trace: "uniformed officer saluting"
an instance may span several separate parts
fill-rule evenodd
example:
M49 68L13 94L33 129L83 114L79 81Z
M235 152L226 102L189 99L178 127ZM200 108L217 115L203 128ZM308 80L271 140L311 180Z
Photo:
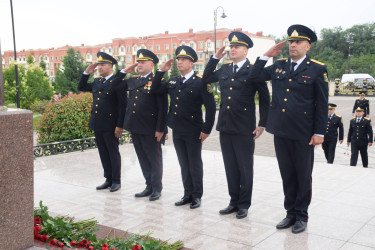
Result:
M314 146L323 143L327 124L328 100L328 77L326 67L323 63L310 59L307 53L311 47L311 43L317 40L316 34L310 29L302 25L293 25L288 28L289 52L290 58L277 60L274 64L264 69L261 74L260 80L272 80L272 103L270 108L266 130L274 135L274 141L276 154L282 179L285 198L284 206L287 211L287 217L276 226L278 230L293 226L292 233L300 233L306 229L308 218L308 209L311 199L312 187L311 187L314 156ZM270 55L271 50L264 54L266 60ZM260 59L255 65L256 69L259 62L266 62Z
M368 166L368 156L367 152L368 146L372 146L373 140L373 133L372 129L371 120L364 116L365 112L362 108L358 107L356 110L356 117L350 121L350 126L347 139L347 143L348 147L351 143L351 155L350 166L356 166L358 158L358 151L360 151L361 156L363 165L366 169Z
M328 120L327 127L326 131L324 135L324 141L322 145L327 161L327 163L332 164L334 160L337 141L338 137L339 139L339 143L342 144L343 140L344 131L343 126L342 117L338 115L335 113L335 109L338 105L330 103L328 105ZM339 129L339 133L338 134L337 129Z
M190 203L190 208L193 209L201 206L201 199L203 192L203 164L201 155L202 145L203 141L208 137L212 129L214 123L216 108L211 86L210 84L203 83L201 77L196 74L193 70L193 66L197 59L197 53L190 47L182 45L176 49L177 67L181 75L178 77L173 77L167 81L162 81L163 73L170 69L173 61L173 59L166 62L155 75L151 90L156 93L169 93L170 97L170 103L168 117L168 126L173 130L173 141L181 169L182 178L184 189L184 195L181 200L175 203L176 206L181 206ZM202 103L206 108L205 121L202 118Z
M265 82L252 82L249 77L252 67L247 57L248 49L253 46L253 42L246 34L239 32L233 32L229 34L230 48L230 57L233 61L233 63L223 65L219 70L214 71L218 63L223 56L225 47L222 47L208 63L205 69L203 79L208 82L219 82L221 94L221 101L218 121L216 130L220 131L220 142L225 168L230 198L230 204L224 209L219 211L220 214L229 214L235 212L238 219L244 218L248 215L248 210L251 204L253 181L253 156L255 144L253 139L257 139L263 132L266 122L270 99L269 91ZM256 108L254 97L258 90L259 96L259 100L260 120L257 128L255 114Z
M151 88L153 77L152 71L155 65L159 61L156 55L152 52L146 49L141 49L137 51L137 63L122 70L117 73L113 84L115 89L123 91L129 91L128 104L126 110L124 129L132 133L132 140L146 183L146 187L142 192L135 194L135 197L145 197L150 196L148 200L153 201L160 198L162 189L162 180L163 168L161 143L164 143L164 133L166 130L166 121L168 101L167 95L156 95L151 92ZM128 79L124 79L126 73L130 73L134 71L137 65L140 76L134 76Z
M114 78L113 71L113 65L118 62L111 56L103 52L97 53L97 62L87 67L79 82L78 89L81 91L93 92L93 104L89 123L89 127L94 130L96 142L104 171L105 183L95 188L98 190L107 189L109 186L111 192L119 190L121 186L121 157L119 151L119 141L118 139L122 132L125 113L126 101L126 96L124 92L118 92L113 90L112 83ZM96 78L93 83L88 83L89 75L95 72L97 67L101 78Z
M355 110L359 107L364 110L364 115L367 117L371 116L370 115L370 108L369 101L366 97L365 99L365 92L360 92L360 98L359 98L355 101L352 113L352 116L354 116L354 114Z

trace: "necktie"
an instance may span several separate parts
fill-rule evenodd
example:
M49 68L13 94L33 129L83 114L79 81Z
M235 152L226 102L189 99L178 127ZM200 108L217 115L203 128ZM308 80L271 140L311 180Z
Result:
M234 65L233 68L233 72L234 74L237 73L238 65Z
M329 121L331 118L331 116L328 116Z
M292 62L291 65L290 75L291 74L293 74L295 70L294 69L297 64L296 62Z
M181 83L185 83L184 82L186 78L185 77L181 77Z
M357 117L357 123L361 122L360 121L359 117L358 119Z

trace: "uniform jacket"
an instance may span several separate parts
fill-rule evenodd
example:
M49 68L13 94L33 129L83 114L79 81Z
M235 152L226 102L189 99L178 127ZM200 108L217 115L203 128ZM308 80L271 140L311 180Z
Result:
M371 120L365 117L361 119L359 123L356 122L356 118L354 118L350 121L350 125L347 140L348 142L355 143L358 145L366 145L373 142L373 133L372 129Z
M151 88L153 92L161 94L165 93L169 93L170 98L170 102L167 125L172 129L174 133L185 134L196 134L202 132L206 134L210 134L214 123L216 110L215 101L212 92L211 85L203 83L202 78L195 73L187 80L183 84L180 77L173 77L166 81L161 80L165 72L158 71L155 75L154 81ZM206 110L205 115L205 119L203 122L202 105L203 104Z
M126 103L127 103L126 97L125 93L115 91L112 86L113 82L114 76L110 77L106 82L104 78L96 78L92 83L88 83L89 75L83 74L79 82L78 86L78 90L86 92L92 92L93 96L93 102L89 124L89 127L95 131L114 131L116 126L117 127L123 128L123 124L124 120Z
M216 129L221 132L239 135L252 135L252 133L256 127L256 107L254 97L258 90L259 96L259 107L260 115L259 126L265 127L267 123L267 115L269 107L270 97L266 82L254 82L250 76L252 70L252 66L248 59L236 73L233 73L233 63L225 64L219 69L215 71L215 69L219 61L219 59L211 58L206 67L203 76L205 82L219 82L221 94L221 99L219 116Z
M339 136L339 140L343 140L344 129L343 128L342 117L338 115L334 114L333 115L331 119L328 119L326 132L324 135L324 141L337 141L337 140ZM339 133L338 134L337 129L339 129Z
M139 134L150 135L155 134L156 131L161 132L166 132L166 119L168 102L167 95L157 95L151 92L151 87L153 79L153 73L149 74L146 78L142 78L139 76L134 76L128 79L123 78L127 75L118 71L114 79L113 84L115 89L121 91L128 91L129 93L124 124L124 129L133 133Z
M357 109L359 107L363 109L364 109L366 115L369 114L370 114L370 112L369 107L370 109L369 100L366 98L365 98L362 100L358 98L355 102L352 113L355 113L355 109Z
M307 56L292 75L290 71L291 66L290 59L282 59L278 60L272 65L261 70L260 64L264 65L267 61L257 60L255 67L255 71L260 71L259 80L272 80L272 101L270 108L266 130L274 135L290 139L310 141L313 134L319 134L324 135L326 131L328 108L328 79L326 67L323 63L313 60Z

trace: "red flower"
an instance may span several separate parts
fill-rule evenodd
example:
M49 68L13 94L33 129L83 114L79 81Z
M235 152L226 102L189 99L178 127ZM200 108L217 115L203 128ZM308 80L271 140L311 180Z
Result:
M108 248L106 247L102 247L102 249L100 250L108 250Z
M64 247L64 244L61 242L56 245L61 248Z
M141 250L142 247L140 245L136 244L132 249L133 250Z
M93 246L91 246L87 249L90 250L94 250Z
M50 237L48 235L44 235L42 236L43 240L41 241L46 242Z
M78 243L75 241L71 241L70 244L71 247L73 247Z
M88 245L90 245L92 242L93 241L88 241Z
M40 226L36 225L34 228L34 232L40 232L42 228Z
M112 248L111 250L118 250L116 248Z
M77 248L83 248L84 247L84 243L83 245L81 241L80 243L77 244Z
M81 243L86 244L87 244L87 240L85 239L83 239L82 238Z
M35 217L34 220L34 226L37 224L42 225L43 223L43 222L42 218L38 216L39 217Z
M58 244L57 243L57 239L54 239L50 241L49 244L54 245Z
M108 249L108 244L104 243L103 242L102 247L107 247Z

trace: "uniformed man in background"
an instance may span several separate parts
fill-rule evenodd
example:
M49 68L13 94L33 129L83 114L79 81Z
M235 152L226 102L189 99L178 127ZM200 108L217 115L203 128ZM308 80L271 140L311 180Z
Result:
M136 198L149 196L150 201L158 200L161 196L163 168L161 143L164 143L164 138L166 130L166 121L168 102L167 95L157 95L151 92L151 87L153 79L153 73L154 65L158 63L159 59L152 51L145 49L141 49L137 51L137 63L122 70L117 73L113 84L115 89L129 92L128 103L125 116L124 129L131 132L133 144L146 182L146 187L142 192L134 194ZM140 75L134 76L128 79L125 79L126 74L134 71L137 66Z
M225 168L230 198L229 205L218 212L223 215L237 212L236 218L240 219L246 217L251 203L253 183L253 156L255 145L254 140L258 138L263 132L266 125L270 99L269 91L265 82L253 82L249 76L252 69L252 66L247 58L248 49L253 46L252 40L244 33L235 31L229 34L230 48L230 57L233 62L229 64L225 64L219 69L215 71L217 65L220 60L225 54L223 47L211 58L206 67L204 73L203 78L205 82L219 82L221 97L219 116L216 129L220 132L220 142ZM256 126L256 113L255 96L257 91L259 94L259 104L260 118L258 126Z
M334 160L337 141L339 138L339 143L342 144L343 142L343 138L344 132L342 118L341 116L335 113L335 109L338 105L329 102L328 107L328 118L327 127L326 131L324 135L324 141L322 145L327 161L327 163L332 164Z
M373 140L373 133L372 129L371 120L365 116L365 110L359 107L355 111L356 117L351 120L347 139L347 143L348 147L351 143L351 155L350 166L356 166L358 158L358 151L360 151L361 156L364 169L368 167L368 156L367 152L368 146L372 146Z
M97 53L98 61L87 67L80 80L78 86L79 91L93 92L93 104L89 123L89 127L94 130L96 142L104 171L105 182L95 189L100 190L110 188L111 193L121 189L121 157L119 151L119 137L123 130L126 102L126 96L124 92L113 91L112 83L114 78L113 71L113 65L117 63L116 59L102 51ZM97 71L98 69L101 78L96 78L92 83L88 83L89 76Z
M173 77L166 81L162 81L163 74L170 69L173 61L173 59L166 62L155 75L154 81L151 88L153 92L161 94L169 92L170 102L168 117L168 126L173 130L173 141L181 169L182 178L184 189L184 196L174 204L180 206L190 203L190 208L195 209L201 205L201 198L203 194L203 164L201 154L202 148L202 144L211 132L214 123L216 108L211 85L203 82L200 76L193 71L193 67L198 58L196 52L189 46L182 45L176 49L177 67L181 75L177 77ZM205 106L205 118L203 121L202 106Z
M279 59L272 65L261 71L259 80L272 80L272 101L269 113L266 130L274 135L275 150L283 183L284 195L284 206L287 211L286 217L276 226L277 230L292 227L292 233L300 233L306 229L308 218L308 208L311 202L312 188L312 174L314 159L314 146L323 143L327 124L328 100L328 76L326 66L322 63L312 59L306 54L317 39L315 32L303 25L293 25L288 28L289 54L290 58ZM267 52L256 62L255 69L259 69L258 65L274 55L272 49Z
M359 107L364 110L364 115L369 118L370 116L370 108L369 101L366 97L365 99L365 92L360 92L360 98L356 99L356 100L353 107L352 116L356 115L355 114L355 110Z

